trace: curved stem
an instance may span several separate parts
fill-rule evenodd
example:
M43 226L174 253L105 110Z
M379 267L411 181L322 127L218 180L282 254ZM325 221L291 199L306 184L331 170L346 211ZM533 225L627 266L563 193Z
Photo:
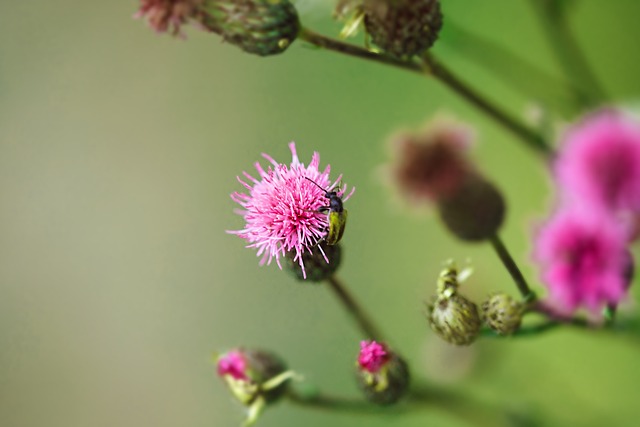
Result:
M309 408L329 411L359 413L375 415L378 414L380 409L388 409L379 407L361 399L348 398L344 397L332 396L320 393L308 393L304 394L296 391L289 391L287 395L290 401L296 404Z
M289 391L288 396L291 402L307 408L328 411L343 412L366 415L378 416L383 413L387 415L403 415L419 410L439 410L473 424L492 425L504 425L506 420L525 419L525 415L509 413L498 406L482 402L475 398L445 389L428 387L424 385L419 385L411 388L403 399L393 406L382 406L373 404L362 399L339 397L321 393L303 393L295 391Z
M425 64L425 71L429 73L446 85L455 92L477 107L486 114L522 140L532 148L546 155L552 155L553 151L542 136L538 133L520 122L499 108L482 95L473 89L448 69L431 54L427 53L423 57Z
M433 76L486 114L538 152L547 155L552 154L552 150L541 135L524 125L492 103L451 72L431 55L425 55L422 63L410 60L401 60L387 55L376 53L360 47L330 38L303 28L299 34L299 38L321 48L356 57L392 66L419 74Z
M492 246L514 281L520 293L526 302L530 302L535 301L536 297L535 293L532 291L522 273L506 247L498 235L496 234L489 239Z
M357 323L364 335L370 339L380 342L384 342L381 334L370 318L347 290L343 283L338 279L336 275L334 275L327 279L327 281L331 288L353 318Z

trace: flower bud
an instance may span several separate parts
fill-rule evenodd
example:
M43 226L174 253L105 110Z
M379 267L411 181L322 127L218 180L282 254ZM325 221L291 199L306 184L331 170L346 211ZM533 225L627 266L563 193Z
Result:
M207 8L208 15L204 20L203 24L209 29L222 35L224 40L239 47L247 52L263 56L278 54L284 52L296 38L300 29L300 24L295 7L287 0L219 0L209 2Z
M506 207L505 202L500 192L494 185L477 174L469 174L467 178L456 190L447 197L442 199L438 205L440 217L447 228L457 237L466 241L480 241L490 238L496 234L503 223Z
M509 335L517 331L520 327L524 310L524 306L521 302L517 301L507 294L503 293L495 293L488 298L482 305L481 310L484 323L494 331L501 335Z
M469 345L476 339L479 334L481 325L481 319L476 304L469 300L458 292L448 295L440 295L435 298L433 304L428 306L428 320L431 327L441 338L450 343L456 345Z
M437 38L442 25L442 17L439 0L364 0L363 5L365 27L373 42L387 53L393 56L401 58L408 58L421 53L433 45Z
M400 356L389 350L385 344L374 341L363 341L359 344L361 348L356 365L357 369L356 373L359 386L363 391L366 399L373 403L381 405L393 404L399 400L407 390L410 378L407 364Z
M226 383L233 395L244 405L248 407L248 417L245 426L255 422L266 404L276 401L283 395L290 379L294 376L293 372L288 370L283 362L276 356L271 353L259 350L253 350L235 349L217 357L217 373Z
M140 8L133 18L144 18L152 29L159 33L169 32L173 35L183 35L182 30L182 26L197 18L204 0L140 0Z
M317 245L312 247L309 252L306 251L302 253L302 264L296 257L295 251L287 252L285 259L287 271L291 272L298 280L310 282L320 282L329 278L338 270L341 260L341 247L339 244L333 245L328 245L322 242ZM304 264L304 271L302 266Z

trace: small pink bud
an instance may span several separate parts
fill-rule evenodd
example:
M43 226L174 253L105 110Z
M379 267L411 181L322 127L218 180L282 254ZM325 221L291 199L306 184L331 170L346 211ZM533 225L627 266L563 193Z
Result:
M220 377L228 375L237 380L247 380L246 370L247 368L247 363L241 352L237 351L231 351L219 357L217 365L217 372Z
M358 359L358 363L361 368L371 373L375 373L379 371L382 366L389 360L389 354L384 344L377 343L376 341L361 341L360 346L361 347Z

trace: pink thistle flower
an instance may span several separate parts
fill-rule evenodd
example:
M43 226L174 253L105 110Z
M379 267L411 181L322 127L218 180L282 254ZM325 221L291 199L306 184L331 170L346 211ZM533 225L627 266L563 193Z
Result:
M466 157L473 135L472 131L464 125L446 119L436 119L426 125L424 129L418 132L405 132L392 137L391 142L394 158L390 166L390 176L402 195L412 202L438 202L454 194L474 169Z
M364 370L370 373L377 373L390 359L390 355L385 345L378 343L375 341L361 341L360 346L361 347L358 359L358 365Z
M618 213L640 213L640 124L621 112L606 110L589 116L580 123L569 129L564 138L564 142L555 165L559 184L567 201L583 204L589 208L594 207Z
M145 18L152 29L159 33L169 32L173 35L182 35L181 27L198 14L199 8L205 0L140 0L140 9L134 15L135 19Z
M248 380L247 371L247 362L241 351L233 350L219 357L217 364L217 374L222 377L228 375L237 380Z
M307 167L299 161L296 151L295 142L288 145L292 154L292 161L290 166L278 163L266 153L261 155L272 164L265 170L257 161L255 165L260 181L244 171L244 180L238 177L238 181L248 190L248 194L235 192L230 195L232 199L244 208L237 212L244 217L246 223L244 229L227 232L235 234L249 242L248 247L257 248L257 256L261 257L260 265L269 264L274 259L281 270L280 258L287 253L294 253L293 261L298 262L306 279L306 275L302 254L309 252L325 237L328 226L327 215L318 212L319 208L326 205L325 193L318 186L331 191L342 178L341 174L332 185L329 178L330 168L329 164L322 172L319 171L320 157L316 151ZM338 190L338 196L345 195L346 185ZM356 189L352 188L351 192L342 200L347 201ZM325 262L329 261L323 252ZM313 180L317 186L305 178Z
M570 315L581 306L586 306L596 317L606 304L617 304L625 297L628 284L629 257L626 248L628 241L627 230L614 218L605 212L596 210L586 211L571 207L560 211L546 224L540 229L535 245L534 257L542 266L542 279L550 292L550 303L564 314Z

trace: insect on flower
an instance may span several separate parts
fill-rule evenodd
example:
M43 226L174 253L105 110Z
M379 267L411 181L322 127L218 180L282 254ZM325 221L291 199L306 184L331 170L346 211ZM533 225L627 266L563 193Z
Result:
M324 239L327 245L335 245L340 241L343 235L346 224L348 211L344 209L343 204L342 197L338 195L338 191L332 191L331 188L327 190L323 188L314 181L307 177L304 177L326 193L324 197L328 200L329 204L318 209L320 213L328 212L327 218L329 226L328 227L327 233Z

